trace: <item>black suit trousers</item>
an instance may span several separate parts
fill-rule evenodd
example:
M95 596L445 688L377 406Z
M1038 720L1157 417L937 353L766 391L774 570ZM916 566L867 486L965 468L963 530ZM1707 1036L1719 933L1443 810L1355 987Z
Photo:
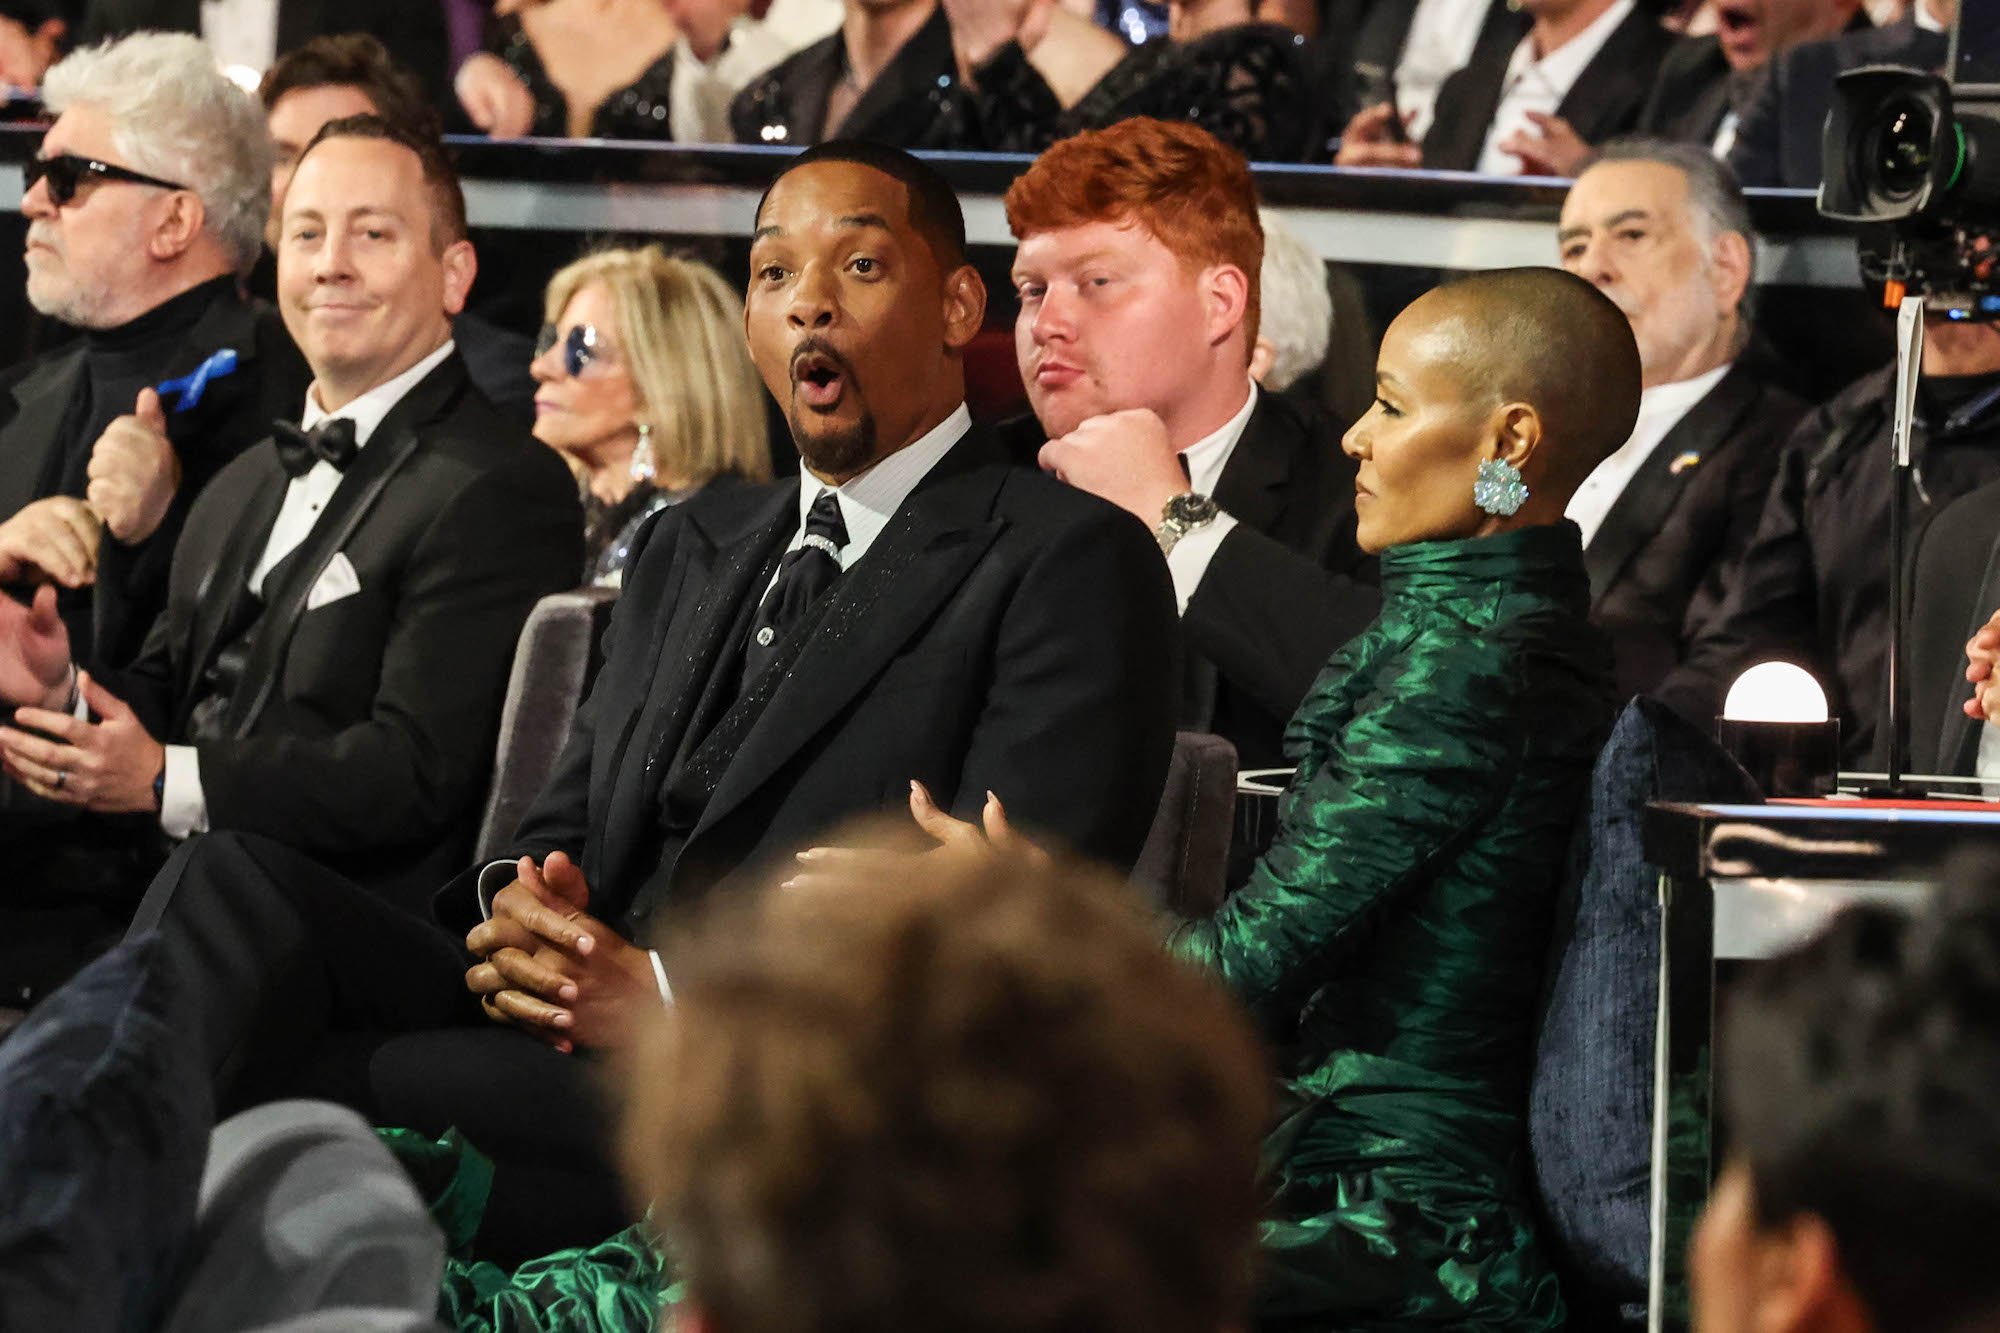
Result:
M561 1247L598 1241L628 1220L605 1151L607 1125L593 1060L559 1054L532 1037L494 1025L482 1015L462 980L470 959L456 938L279 843L252 834L214 833L189 841L170 858L140 906L132 931L158 930L164 967L176 974L173 1019L214 1077L219 1116L280 1096L321 1096L352 1106L377 1124L407 1126L435 1136L454 1126L496 1163L494 1191L480 1236L479 1255L509 1264Z

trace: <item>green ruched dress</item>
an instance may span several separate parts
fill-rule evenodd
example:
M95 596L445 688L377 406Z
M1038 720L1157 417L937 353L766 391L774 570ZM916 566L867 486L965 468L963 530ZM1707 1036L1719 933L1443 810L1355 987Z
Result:
M1264 1230L1261 1329L1547 1329L1564 1322L1558 1283L1536 1236L1523 1124L1531 1034L1548 946L1555 883L1590 772L1613 713L1608 647L1587 620L1588 590L1576 527L1562 522L1479 539L1398 546L1382 556L1383 606L1378 620L1332 659L1287 727L1286 750L1300 765L1280 803L1275 840L1245 886L1211 918L1181 926L1172 947L1220 975L1249 1008L1279 1054L1281 1115L1265 1147L1275 1197Z

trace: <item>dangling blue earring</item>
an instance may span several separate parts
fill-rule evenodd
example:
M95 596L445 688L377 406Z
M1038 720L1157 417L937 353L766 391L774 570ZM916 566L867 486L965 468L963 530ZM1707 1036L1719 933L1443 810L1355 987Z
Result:
M1511 516L1519 510L1529 497L1530 493L1518 468L1507 461L1495 459L1482 462L1478 467L1473 493L1474 503L1484 512L1499 516Z

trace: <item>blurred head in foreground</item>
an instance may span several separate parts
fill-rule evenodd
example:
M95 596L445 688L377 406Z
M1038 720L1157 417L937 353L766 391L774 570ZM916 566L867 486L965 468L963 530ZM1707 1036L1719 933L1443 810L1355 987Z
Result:
M1936 905L1913 920L1883 908L1852 908L1806 948L1762 967L1736 995L1723 1036L1718 1067L1731 1153L1692 1246L1695 1328L1703 1333L1864 1333L1959 1333L2000 1329L2000 1269L1991 1260L1992 1239L2000 1230L2000 875L1962 865L1947 877Z
M711 1333L795 1333L912 1329L1209 1333L1241 1322L1250 1282L1258 1198L1254 1180L1269 1074L1247 1025L1217 986L1168 956L1123 884L1093 872L1002 857L972 868L918 862L902 871L736 899L666 953L676 1002L642 1049L624 1146L628 1168L690 1293L674 1327Z

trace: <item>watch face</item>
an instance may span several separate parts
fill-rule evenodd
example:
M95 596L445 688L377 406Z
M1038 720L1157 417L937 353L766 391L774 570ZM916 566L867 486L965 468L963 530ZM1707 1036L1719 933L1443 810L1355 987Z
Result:
M1166 520L1185 525L1201 524L1212 519L1218 511L1215 501L1207 496L1196 494L1184 494L1175 497L1167 503L1165 515Z

